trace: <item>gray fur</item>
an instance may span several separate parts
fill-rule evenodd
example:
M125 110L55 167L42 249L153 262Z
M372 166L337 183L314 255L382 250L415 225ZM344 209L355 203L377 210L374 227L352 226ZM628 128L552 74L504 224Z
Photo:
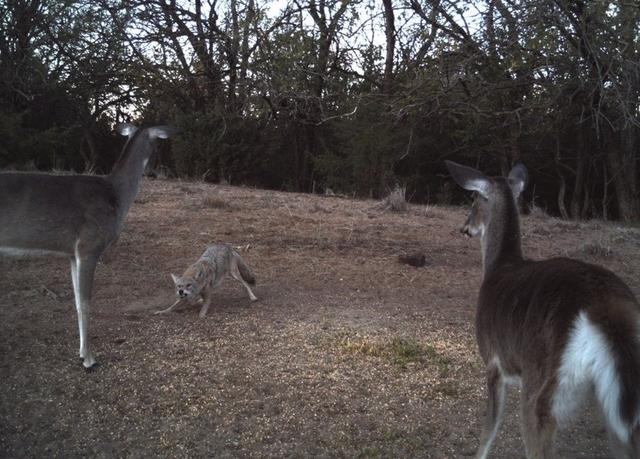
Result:
M231 276L242 284L246 289L251 301L257 301L257 297L253 293L249 286L255 284L255 276L237 251L227 244L215 244L209 246L197 261L185 270L182 276L171 275L176 289L177 301L168 308L156 312L156 314L168 313L182 304L193 304L200 298L204 299L200 314L201 319L206 315L211 302L213 290L219 286L227 276Z
M117 238L122 228L124 219L137 194L144 167L153 150L155 138L165 138L173 131L167 127L157 127L137 130L133 125L127 125L119 131L129 137L120 158L111 174L106 176L66 175L8 172L0 173L0 254L26 256L61 256L70 258L72 281L78 318L80 341L80 356L86 368L91 368L95 363L87 336L89 311L95 267L101 255Z

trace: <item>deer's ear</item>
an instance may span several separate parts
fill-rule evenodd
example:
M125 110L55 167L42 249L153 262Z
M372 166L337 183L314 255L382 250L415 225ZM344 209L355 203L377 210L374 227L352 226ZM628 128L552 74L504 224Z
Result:
M452 177L458 185L467 190L479 192L483 197L488 198L491 183L490 179L481 172L475 169L446 160L445 163Z
M137 127L129 123L122 123L118 125L116 129L119 134L124 136L131 137L138 129Z
M178 130L171 126L156 126L148 129L150 138L155 138L166 139L174 135Z
M528 173L526 168L523 164L519 163L514 166L511 170L508 176L508 181L513 193L517 199L527 185L528 179Z

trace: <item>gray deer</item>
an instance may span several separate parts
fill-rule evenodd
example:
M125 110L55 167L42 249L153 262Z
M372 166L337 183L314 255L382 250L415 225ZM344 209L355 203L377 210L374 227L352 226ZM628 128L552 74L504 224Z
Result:
M618 457L640 458L640 305L626 284L613 273L599 266L565 258L555 258L539 261L526 260L522 257L518 211L516 200L525 187L528 173L523 165L515 165L507 178L486 176L477 170L448 161L446 165L455 181L463 188L476 193L471 212L461 231L470 236L480 236L483 262L483 275L476 312L476 335L480 353L487 366L486 371L488 392L487 413L476 458L487 457L502 415L507 385L514 382L521 385L521 416L526 454L530 458L548 458L554 455L553 443L556 429L572 418L579 407L589 400L593 392L603 412L614 454Z
M70 258L71 274L78 320L80 343L79 354L84 367L90 371L96 364L87 335L90 305L95 269L101 255L117 238L122 228L124 219L138 192L140 181L157 139L167 139L173 132L173 128L162 126L139 129L129 124L118 125L118 132L128 138L120 157L110 174L106 176L68 175L56 175L41 173L0 172L0 254L23 256L61 256Z

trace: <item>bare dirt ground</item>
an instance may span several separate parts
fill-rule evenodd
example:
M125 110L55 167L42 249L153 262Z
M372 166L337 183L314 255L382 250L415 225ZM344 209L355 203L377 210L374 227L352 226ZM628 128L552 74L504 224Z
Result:
M475 299L480 281L480 242L463 238L457 231L465 217L466 209L414 206L401 213L385 212L379 203L175 181L145 181L118 243L106 254L97 271L90 331L92 346L101 365L96 372L86 374L77 360L78 339L68 261L0 259L0 455L4 457L80 456L113 457L196 457L462 457L474 455L484 404L483 367L475 346L473 323ZM532 216L522 219L524 252L531 258L568 255L612 268L640 294L640 230L601 223L576 223ZM261 301L251 304L241 286L231 279L221 286L206 319L197 319L198 307L158 317L151 312L174 301L170 272L179 272L198 258L208 243L222 241L236 245L259 279L255 291ZM606 435L596 412L589 411L557 438L560 457L607 457ZM523 457L517 411L517 392L514 388L492 457ZM398 256L417 251L426 254L426 266L417 268L398 263Z

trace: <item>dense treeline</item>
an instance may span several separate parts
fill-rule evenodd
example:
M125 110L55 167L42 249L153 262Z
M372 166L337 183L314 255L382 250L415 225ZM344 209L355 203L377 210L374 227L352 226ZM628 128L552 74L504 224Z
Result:
M170 123L182 128L180 136L159 153L158 164L177 176L302 191L326 191L380 197L397 183L407 185L407 195L421 201L449 201L452 193L441 162L445 157L499 173L518 161L526 162L534 179L527 198L567 218L606 217L630 221L640 219L638 153L640 149L640 4L635 0L384 0L380 1L288 0L275 3L257 0L11 0L0 5L0 167L108 171L122 142L111 133L115 122Z

